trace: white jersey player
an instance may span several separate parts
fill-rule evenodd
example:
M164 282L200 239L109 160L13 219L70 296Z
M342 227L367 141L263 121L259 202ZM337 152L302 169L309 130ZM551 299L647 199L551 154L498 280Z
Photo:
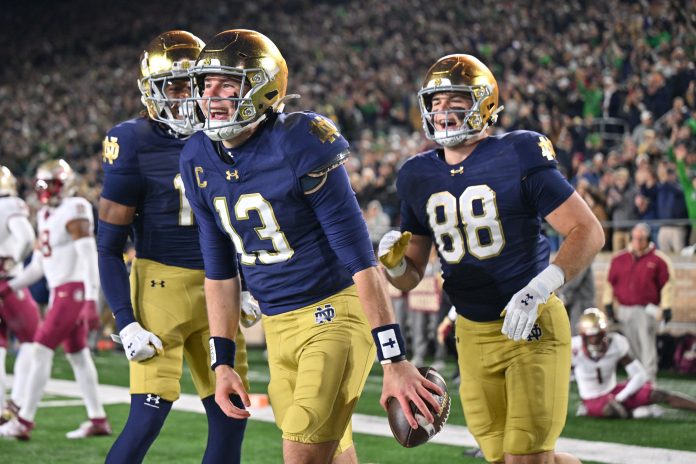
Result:
M55 349L61 343L69 360L83 395L89 419L77 429L67 434L68 438L82 438L95 435L109 435L111 431L104 409L97 397L97 373L87 343L87 316L95 312L99 286L96 245L93 235L94 221L91 204L83 198L72 196L75 189L75 174L64 160L51 160L39 166L36 178L36 192L44 206L37 212L38 243L30 263L20 274L9 281L9 287L15 291L32 284L45 275L50 289L49 309L44 322L36 333L33 359L29 371L28 385L17 417L0 426L0 436L13 437L27 441L34 426L33 421L46 384L49 378Z
M664 402L671 407L696 411L696 399L679 393L657 389L649 382L647 371L641 363L631 357L628 340L620 333L607 333L607 320L604 314L595 307L585 310L578 323L578 335L572 338L572 363L579 392L587 415L595 417L611 417L630 418L638 408ZM616 375L619 364L625 369L629 379L618 384Z
M23 261L32 250L35 239L35 233L29 221L29 209L24 201L17 197L16 180L8 168L0 165L0 293L4 287L5 291L0 298L0 406L5 405L5 411L0 417L0 425L10 419L18 410L18 406L21 402L21 395L25 388L26 375L31 357L31 343L40 321L38 306L27 289L16 292L11 291L7 285L8 280L18 275L23 269ZM5 404L4 392L7 384L6 378L5 362L9 333L13 333L20 343L14 367L14 380L11 397Z

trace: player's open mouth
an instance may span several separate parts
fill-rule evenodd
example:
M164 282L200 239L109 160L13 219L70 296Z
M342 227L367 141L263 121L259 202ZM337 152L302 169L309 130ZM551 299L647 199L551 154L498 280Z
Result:
M459 126L461 124L454 118L450 118L448 119L444 119L440 121L436 121L435 124L436 129L439 130L453 129Z
M225 109L217 109L213 108L212 110L211 108L209 115L209 119L216 120L225 120L225 121L229 119L229 114L227 110Z

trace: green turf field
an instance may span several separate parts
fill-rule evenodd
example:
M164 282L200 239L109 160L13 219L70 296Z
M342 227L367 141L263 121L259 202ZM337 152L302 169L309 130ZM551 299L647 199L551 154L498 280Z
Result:
M37 426L29 442L0 441L0 463L75 463L86 464L102 462L114 438L110 437L71 441L64 438L64 434L78 425L85 417L84 406L54 406L40 408L36 420ZM615 421L580 418L569 415L563 437L692 451L696 451L693 430L696 430L696 415L680 411L668 410L662 418L625 421ZM172 411L158 439L150 451L146 463L200 463L206 439L206 420L203 414ZM391 438L356 434L357 449L362 463L483 463L483 460L464 456L465 448L430 443L415 449L403 449ZM248 463L281 463L280 434L274 424L257 421L249 421L244 447L243 462ZM95 360L100 376L100 383L124 386L128 384L127 362L121 353L107 352L96 355ZM357 409L357 413L385 416L378 402L381 386L381 366L375 365ZM252 392L264 393L268 374L262 350L250 350ZM660 377L661 387L677 390L696 396L696 381L692 378ZM106 406L114 430L119 432L125 421L129 407L125 404ZM52 375L55 378L72 379L72 372L64 356L57 354ZM460 403L455 392L449 423L465 425ZM183 393L196 393L186 371L181 387ZM573 384L570 411L575 411L578 399L576 390ZM448 379L455 366L449 363L443 374ZM65 398L45 397L48 403ZM8 373L14 359L9 355Z

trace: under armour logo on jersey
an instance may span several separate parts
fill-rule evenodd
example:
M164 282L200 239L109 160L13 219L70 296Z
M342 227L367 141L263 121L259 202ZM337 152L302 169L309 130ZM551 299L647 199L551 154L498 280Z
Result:
M527 341L531 342L532 341L538 341L540 340L542 335L542 331L539 325L535 323L528 337L527 336Z
M159 408L159 405L161 397L159 395L147 394L147 396L144 404L151 407L158 408Z
M335 317L335 310L331 304L326 304L322 307L317 307L314 315L316 324L322 324L325 322L331 322Z
M163 280L158 281L152 280L150 281L151 287L154 287L158 285L162 288L166 287L165 286L165 281Z
M234 169L236 170L230 171L231 170L226 170L226 180L230 181L233 179L235 180L239 180L239 175L238 170Z
M451 176L454 176L458 174L463 174L464 170L463 166L458 167L460 168L455 169L451 169L450 172Z
M530 303L534 298L531 294L527 293L523 299L520 302L526 306L528 306Z

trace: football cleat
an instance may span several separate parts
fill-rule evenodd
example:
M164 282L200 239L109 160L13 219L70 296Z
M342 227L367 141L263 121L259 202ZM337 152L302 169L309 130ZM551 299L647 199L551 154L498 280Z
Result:
M107 436L112 434L111 426L106 418L100 419L92 419L84 422L75 430L69 432L65 435L69 439L81 439L94 436Z
M34 423L28 421L22 420L17 416L4 424L0 426L0 437L8 439L15 439L23 441L28 441L30 438Z

